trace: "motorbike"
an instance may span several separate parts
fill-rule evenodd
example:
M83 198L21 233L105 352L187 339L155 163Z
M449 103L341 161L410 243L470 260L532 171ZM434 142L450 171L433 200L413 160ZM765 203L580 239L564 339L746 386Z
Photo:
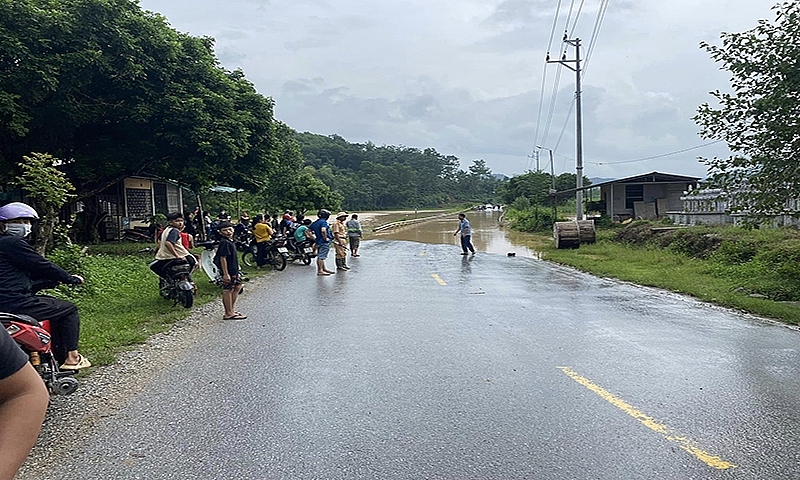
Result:
M192 266L186 260L180 259L176 259L170 261L163 266L161 274L159 276L159 291L161 296L168 300L173 300L175 305L179 303L185 308L190 308L193 304L196 287L191 275ZM151 268L157 262L152 262Z
M305 265L311 265L312 257L316 256L313 253L312 240L307 239L298 243L294 237L290 236L287 241L286 245L288 252L287 260L291 262L297 260L301 261Z
M222 275L218 268L213 262L218 244L218 242L212 241L196 242L196 246L204 248L200 258L200 266L206 274L211 282L218 285L222 285ZM250 281L246 274L240 268L239 275L240 279L244 282ZM256 245L254 241L252 245Z
M73 376L76 372L68 370L61 371L53 350L50 320L39 321L22 313L13 314L0 312L0 322L20 347L29 357L29 361L42 379L49 392L58 395L70 395L78 388L78 382ZM58 283L40 282L34 285L34 292L42 289L55 287Z
M264 255L265 264L272 266L276 271L281 271L286 268L289 251L286 246L286 238L282 235L276 234L268 241ZM257 246L256 242L252 242L248 250L242 254L242 264L249 266L256 266L257 250Z

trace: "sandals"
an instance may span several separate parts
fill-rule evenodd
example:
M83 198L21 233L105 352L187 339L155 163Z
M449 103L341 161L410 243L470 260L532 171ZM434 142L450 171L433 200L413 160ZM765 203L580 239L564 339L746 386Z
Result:
M79 354L79 359L78 363L74 364L63 364L59 366L60 370L78 370L87 368L91 367L90 361L83 356Z
M223 320L240 320L247 319L248 317L240 313L236 312L232 316L228 317L223 316Z

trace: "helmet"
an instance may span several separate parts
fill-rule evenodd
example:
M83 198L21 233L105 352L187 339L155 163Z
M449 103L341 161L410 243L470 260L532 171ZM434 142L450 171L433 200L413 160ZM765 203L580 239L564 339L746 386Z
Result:
M319 218L326 219L326 220L330 217L331 213L331 212L325 209L322 209L318 211L317 215Z
M339 212L336 216L337 219L341 217L347 217L347 213L345 212Z
M36 211L28 205L20 202L13 202L0 207L0 221L7 221L17 219L29 219L38 220L39 217Z

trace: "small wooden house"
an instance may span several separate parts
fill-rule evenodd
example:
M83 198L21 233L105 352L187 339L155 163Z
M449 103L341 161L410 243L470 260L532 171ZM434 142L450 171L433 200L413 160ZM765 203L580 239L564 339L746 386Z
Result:
M681 198L690 187L696 187L699 177L680 175L654 171L652 172L604 182L582 187L583 190L600 189L600 200L592 203L588 211L598 211L616 221L621 221L630 218L655 219L667 216L668 211L680 210L684 207ZM570 193L574 193L577 189L564 190L556 193L560 196Z

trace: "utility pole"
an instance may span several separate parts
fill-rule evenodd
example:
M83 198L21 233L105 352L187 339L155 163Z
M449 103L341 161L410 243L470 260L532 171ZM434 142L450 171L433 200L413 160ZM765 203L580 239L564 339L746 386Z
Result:
M562 40L568 44L575 47L575 60L567 60L565 51L560 60L550 60L549 52L546 58L546 63L559 63L576 72L576 179L576 220L583 220L583 162L582 139L582 120L581 97L581 77L580 50L581 40L577 38L573 40L568 38L566 32ZM574 67L569 64L575 63Z
M553 222L557 222L557 216L556 195L555 197L556 190L555 185L554 166L553 153L552 149L551 149L537 145L538 150L545 149L549 151L550 164L551 182L551 188L549 192L549 196L551 197L551 200L553 212Z

